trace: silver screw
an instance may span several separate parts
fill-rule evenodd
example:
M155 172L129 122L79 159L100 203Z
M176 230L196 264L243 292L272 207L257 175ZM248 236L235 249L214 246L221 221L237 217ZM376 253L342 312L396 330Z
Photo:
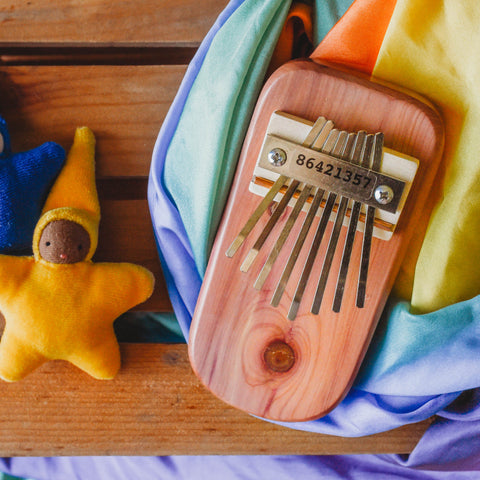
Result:
M379 204L385 205L389 203L393 200L394 196L394 192L393 192L392 188L387 185L381 185L376 188L374 192L374 196L376 200Z
M287 159L287 155L285 151L279 148L275 148L269 152L268 155L268 159L269 161L272 165L277 167L281 166L285 164Z

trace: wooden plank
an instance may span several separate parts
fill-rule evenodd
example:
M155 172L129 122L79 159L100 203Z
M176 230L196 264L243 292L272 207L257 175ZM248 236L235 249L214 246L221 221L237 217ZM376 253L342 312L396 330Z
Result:
M227 2L226 0L179 0L173 3L168 0L147 0L143 1L127 0L112 3L101 0L24 0L15 2L0 2L0 45L5 44L57 43L108 44L126 45L137 44L179 44L184 45L199 44Z
M0 67L1 110L9 125L14 151L20 151L32 148L48 140L56 141L68 149L72 143L75 127L82 125L90 126L97 138L97 177L110 176L148 176L152 152L158 132L185 72L186 66L80 66Z
M202 387L190 368L185 345L121 344L123 368L113 381L97 381L63 361L49 362L20 382L11 384L0 382L2 405L0 412L0 455L6 456L120 455L281 454L410 453L430 422L410 425L388 432L360 439L339 437L296 431L256 419L222 403Z
M148 206L146 198L139 200L101 200L101 210L102 218L100 223L99 240L97 251L94 257L94 261L122 262L132 262L148 268L155 276L155 288L151 297L144 303L136 307L135 310L148 311L172 311L156 247Z

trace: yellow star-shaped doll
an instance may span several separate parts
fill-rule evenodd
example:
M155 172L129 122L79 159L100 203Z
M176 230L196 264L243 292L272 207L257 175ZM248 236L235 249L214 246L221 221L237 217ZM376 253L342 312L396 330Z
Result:
M148 298L153 291L154 281L153 275L142 267L127 263L95 263L91 260L97 246L100 210L95 183L95 138L90 129L83 127L76 130L73 144L64 167L47 198L42 215L36 226L33 241L34 257L20 257L0 255L0 310L5 318L5 328L0 344L0 378L9 381L19 380L46 361L56 359L67 360L97 379L109 379L114 377L120 367L120 354L112 323L119 315Z

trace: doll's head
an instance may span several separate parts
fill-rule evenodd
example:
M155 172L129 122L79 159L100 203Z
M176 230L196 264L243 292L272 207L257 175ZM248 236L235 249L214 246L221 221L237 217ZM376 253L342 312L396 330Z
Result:
M91 260L96 248L98 235L98 223L88 212L72 208L64 207L48 211L41 218L36 227L34 237L33 249L36 260L42 259L44 261L56 264L71 264Z
M42 258L47 261L52 263L69 264L80 262L84 260L88 253L90 248L90 238L88 232L79 224L69 220L56 220L51 222L44 228L40 238L39 247L39 251Z

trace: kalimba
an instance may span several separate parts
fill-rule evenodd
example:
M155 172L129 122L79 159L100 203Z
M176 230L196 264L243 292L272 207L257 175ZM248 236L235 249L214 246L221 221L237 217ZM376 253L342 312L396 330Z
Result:
M325 415L343 399L353 382L389 294L412 235L424 229L419 220L438 166L443 146L442 122L435 109L422 99L314 62L303 60L289 63L277 70L267 82L258 100L244 144L229 198L214 245L193 319L189 344L190 359L197 375L212 392L228 403L258 416L281 421L304 421Z

